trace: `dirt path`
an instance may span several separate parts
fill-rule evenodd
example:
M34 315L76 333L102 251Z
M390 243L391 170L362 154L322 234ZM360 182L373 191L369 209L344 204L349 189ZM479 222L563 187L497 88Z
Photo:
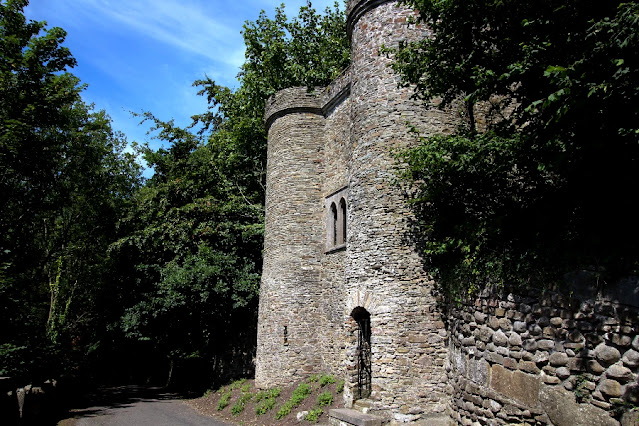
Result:
M102 388L94 394L89 396L89 402L87 407L73 409L66 418L58 423L59 426L93 426L97 425L112 426L170 426L178 425L191 426L229 426L230 424L199 414L176 395L157 388L149 388L134 386L121 386L117 387Z

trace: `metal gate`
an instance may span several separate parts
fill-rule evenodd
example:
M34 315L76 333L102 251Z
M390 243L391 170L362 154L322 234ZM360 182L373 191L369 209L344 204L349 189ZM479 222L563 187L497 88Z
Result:
M354 397L356 399L361 399L369 397L371 393L372 368L371 363L371 349L370 340L371 334L370 319L370 315L366 311L367 316L361 316L358 318L354 318L358 325L357 367L358 375L358 385Z

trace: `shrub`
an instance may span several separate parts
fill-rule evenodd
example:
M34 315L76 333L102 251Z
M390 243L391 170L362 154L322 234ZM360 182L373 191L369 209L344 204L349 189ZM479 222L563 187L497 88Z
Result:
M322 375L319 380L319 383L321 387L323 387L329 384L332 384L336 382L336 380L334 376L332 375Z
M327 406L331 405L333 401L333 396L331 392L329 391L323 391L318 397L318 404L320 407Z
M222 396L219 400L217 409L220 411L227 407L229 404L231 396L231 391L229 390L228 392L223 395Z
M234 415L238 415L239 414L243 411L246 404L252 397L253 395L249 393L243 393L245 394L241 395L231 409L231 413Z
M292 401L290 400L289 400L281 407L280 408L276 414L276 419L280 420L281 419L289 414L290 414L291 410L293 407Z
M310 395L311 391L310 386L305 383L301 383L295 391L293 391L290 402L291 401L294 407L297 406L305 399Z
M233 382L229 385L229 389L232 390L240 388L246 381L246 378L242 378Z
M319 377L319 375L317 374L312 374L312 375L308 377L307 382L309 383L313 383L318 381Z
M305 416L305 420L312 422L317 422L319 418L323 413L323 410L320 408L316 408L310 411L309 411L307 415Z
M277 420L281 419L290 413L292 409L297 406L305 399L310 395L311 391L310 386L306 383L301 383L298 387L292 394L291 399L284 404L277 413L276 416Z
M275 399L273 398L266 398L256 405L255 410L257 415L259 416L264 414L271 410L275 405Z
M276 398L280 395L281 391L281 388L277 387L267 391L267 396L270 398Z
M259 391L254 397L254 401L257 403L261 401L266 398L267 398L267 391Z

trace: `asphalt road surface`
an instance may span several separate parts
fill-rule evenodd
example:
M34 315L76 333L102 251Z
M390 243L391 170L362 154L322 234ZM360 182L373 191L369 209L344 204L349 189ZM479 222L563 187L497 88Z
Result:
M91 402L87 408L77 408L71 411L68 419L61 421L58 425L69 426L162 426L172 426L176 425L193 426L229 426L229 424L199 414L174 394L164 392L157 388L147 388L135 386L121 386L119 387L104 388L90 398Z

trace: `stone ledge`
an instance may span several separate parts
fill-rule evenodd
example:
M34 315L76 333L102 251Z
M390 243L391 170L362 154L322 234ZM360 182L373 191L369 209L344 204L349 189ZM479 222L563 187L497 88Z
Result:
M354 410L345 408L343 409L333 409L329 410L330 425L340 425L339 421L343 422L349 425L362 426L381 426L382 422L380 418ZM333 421L337 419L337 422Z

